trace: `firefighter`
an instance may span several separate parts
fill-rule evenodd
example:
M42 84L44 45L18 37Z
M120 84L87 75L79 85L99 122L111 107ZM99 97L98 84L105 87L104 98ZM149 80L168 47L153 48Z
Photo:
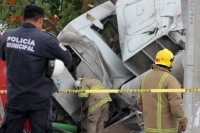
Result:
M90 94L86 93L79 93L78 96L81 99L88 99L88 116L87 129L87 133L97 133L103 129L104 129L104 125L107 120L108 120L109 114L109 102L111 102L112 101L109 94L107 93L103 93L99 94L93 93ZM105 86L99 80L95 79L83 78L79 78L75 83L75 87L76 85L77 89L84 90L92 90L105 89Z
M187 120L186 116L184 112L183 104L183 100L181 94L182 93L139 93L137 99L137 104L139 108L143 113L144 121L144 126L146 133L161 133L165 132L170 133L177 133L178 131L178 126L182 131L186 131ZM177 79L170 74L170 68L172 67L174 60L174 56L171 51L167 49L163 49L157 53L155 61L155 64L152 65L152 70L145 75L143 77L141 82L140 89L177 89L182 88L177 80Z

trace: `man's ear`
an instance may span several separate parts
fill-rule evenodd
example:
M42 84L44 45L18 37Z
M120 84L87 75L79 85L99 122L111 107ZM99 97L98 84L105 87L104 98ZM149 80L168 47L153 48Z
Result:
M43 18L40 18L39 21L40 25L44 24L43 23Z

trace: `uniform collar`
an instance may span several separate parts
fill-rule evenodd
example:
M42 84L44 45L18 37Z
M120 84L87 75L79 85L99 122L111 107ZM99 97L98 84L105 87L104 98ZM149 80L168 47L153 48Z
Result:
M23 23L21 27L26 28L36 28L33 24L29 23Z
M170 73L171 72L167 69L163 67L159 66L155 64L152 64L152 69L156 70L163 71Z

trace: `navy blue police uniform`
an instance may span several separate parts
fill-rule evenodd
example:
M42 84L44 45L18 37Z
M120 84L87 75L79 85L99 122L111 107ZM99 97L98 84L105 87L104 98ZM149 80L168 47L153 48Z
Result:
M72 58L71 54L68 49L61 44L54 35L50 33L46 33L36 29L36 27L30 23L24 23L20 28L9 30L3 34L0 46L0 59L5 60L7 68L7 101L5 109L5 114L2 125L0 129L0 133L20 133L23 129L26 119L28 119L31 127L31 133L48 133L52 132L51 129L51 123L50 125L52 103L51 99L52 93L57 92L57 89L52 79L46 76L47 63L49 59L59 59L63 61L65 65L69 64L71 62Z

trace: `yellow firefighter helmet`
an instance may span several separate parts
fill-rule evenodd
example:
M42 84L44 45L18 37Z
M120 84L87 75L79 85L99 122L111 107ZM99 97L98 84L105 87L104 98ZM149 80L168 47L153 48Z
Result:
M162 49L164 50L159 51L156 56L155 63L155 64L160 65L167 66L168 67L172 67L172 66L174 62L174 56L172 52L167 49Z

